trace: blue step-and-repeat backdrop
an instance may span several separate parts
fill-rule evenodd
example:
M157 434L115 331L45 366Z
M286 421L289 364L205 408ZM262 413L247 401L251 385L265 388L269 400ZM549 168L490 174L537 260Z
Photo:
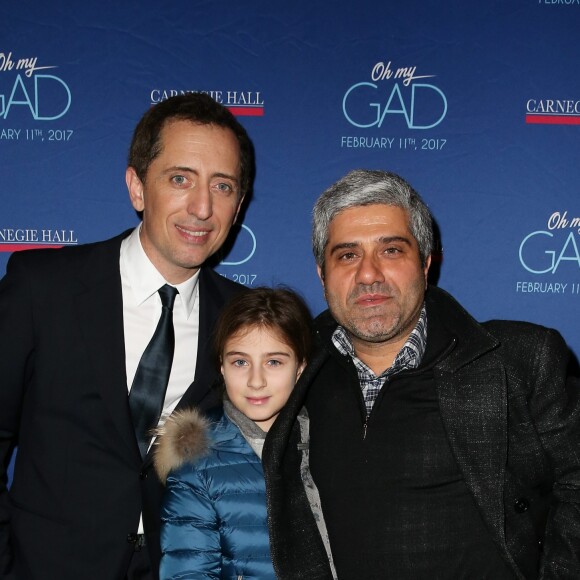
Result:
M431 206L441 238L437 283L455 295L478 319L511 318L536 322L559 329L577 357L580 352L579 308L580 296L580 0L464 0L338 1L295 0L291 2L171 0L76 1L6 0L0 4L0 274L12 250L86 243L109 237L137 223L123 182L127 151L133 128L144 111L169 96L186 91L205 91L236 113L255 143L257 166L254 196L233 245L218 267L221 274L250 286L283 283L300 290L316 313L325 307L310 248L310 215L313 202L326 187L353 168L391 169L408 179Z

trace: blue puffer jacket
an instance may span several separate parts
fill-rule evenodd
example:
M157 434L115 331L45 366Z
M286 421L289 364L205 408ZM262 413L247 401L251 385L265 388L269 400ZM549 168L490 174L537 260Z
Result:
M247 441L260 453L265 435L258 427L229 404L225 402L226 411L208 420L194 410L185 411L174 415L167 421L156 444L155 464L162 481L167 476L165 497L162 509L163 526L161 539L162 557L160 573L161 580L180 579L245 579L274 580L275 576L270 557L264 478L260 459ZM241 434L241 427L249 441Z

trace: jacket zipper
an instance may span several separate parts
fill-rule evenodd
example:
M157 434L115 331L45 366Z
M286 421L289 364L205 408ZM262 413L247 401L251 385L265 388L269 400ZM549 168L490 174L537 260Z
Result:
M371 418L375 410L375 407L377 403L383 396L386 389L391 381L392 376L388 376L385 380L380 390L378 395L375 400L371 409L370 413L366 415L363 425L363 441L366 439L367 433ZM359 392L361 392L361 398L363 401L363 405L365 413L366 413L366 406L364 402L364 397L362 397L362 392L359 388Z
M386 378L384 383L374 403L370 413L366 417L363 424L363 440L366 439L370 419L374 411L376 403L378 402L383 393L385 388L393 379L397 379L401 373L397 373ZM433 368L451 352L455 346L456 342L455 336L450 343L435 361L428 368ZM415 368L410 370L408 369L400 371L408 376L412 376L424 371L426 369ZM363 407L364 405L364 397L363 399Z

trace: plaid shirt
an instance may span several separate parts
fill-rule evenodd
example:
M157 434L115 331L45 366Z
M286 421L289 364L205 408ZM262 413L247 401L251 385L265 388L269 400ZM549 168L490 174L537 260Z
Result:
M423 305L418 322L406 342L398 353L392 365L378 376L362 361L356 356L351 340L346 330L339 324L332 336L332 342L339 352L346 356L350 356L357 370L368 417L379 393L387 378L404 370L418 367L423 357L426 348L427 334L427 317L425 305Z

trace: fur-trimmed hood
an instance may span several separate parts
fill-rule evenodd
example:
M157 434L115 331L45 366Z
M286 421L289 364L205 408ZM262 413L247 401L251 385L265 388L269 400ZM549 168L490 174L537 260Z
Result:
M209 444L208 437L208 429L210 421L206 418L196 409L186 409L175 413L169 416L163 427L157 430L157 437L154 450L154 463L156 471L161 481L165 484L169 472L178 468L185 463L193 461L207 453Z

